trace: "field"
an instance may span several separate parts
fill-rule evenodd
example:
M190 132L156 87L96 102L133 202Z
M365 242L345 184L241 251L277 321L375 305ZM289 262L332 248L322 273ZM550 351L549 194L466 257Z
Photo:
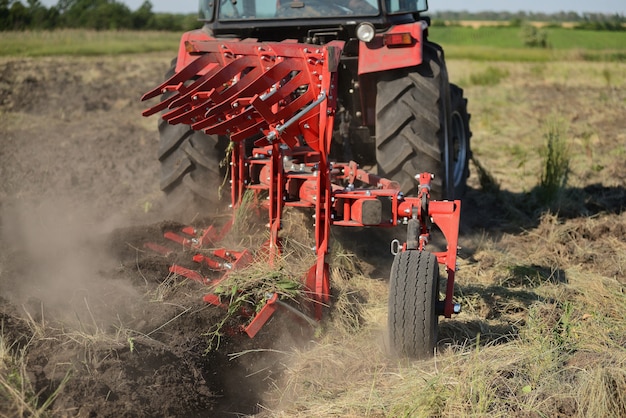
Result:
M172 222L222 219L213 209L180 207L165 199L158 189L156 120L142 118L139 97L162 79L175 50L127 55L121 45L107 51L57 56L19 52L0 58L0 336L0 416L80 416L115 417L256 415L270 417L572 416L607 417L626 416L626 123L626 62L603 59L598 50L559 48L549 51L490 45L462 45L442 35L451 79L464 87L472 119L474 157L467 196L463 202L460 260L456 298L464 312L440 323L440 340L434 360L413 362L389 357L385 343L387 280L392 257L388 252L390 236L376 231L336 231L332 259L333 305L326 320L314 331L296 324L291 316L280 312L255 339L226 334L215 349L209 350L211 326L220 320L223 313L202 303L203 287L166 272L172 260L145 252L141 246ZM296 212L289 232L297 243L309 239ZM624 49L611 42L612 58ZM470 59L462 50L484 51ZM285 262L298 265L298 256Z

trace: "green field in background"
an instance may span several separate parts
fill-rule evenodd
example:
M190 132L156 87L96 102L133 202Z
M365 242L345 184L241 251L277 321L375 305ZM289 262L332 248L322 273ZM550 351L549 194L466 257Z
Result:
M29 57L68 55L77 56L108 55L165 51L176 51L181 37L181 33L169 32L145 31L98 31L77 29L73 30L65 29L53 31L0 32L0 56L31 56Z
M622 61L626 60L626 31L618 32L582 30L563 28L550 28L538 29L545 32L547 36L547 48L525 47L521 27L495 27L485 26L478 28L455 26L436 26L429 29L430 39L441 44L444 48L448 58L459 58L481 60L525 61L576 60L585 60Z
M485 26L475 29L470 27L452 26L436 26L430 28L430 39L441 44L444 48L448 58L456 58L480 60L527 61L580 60L626 61L626 31L618 32L579 30L560 28L550 28L540 29L547 33L548 48L536 48L524 47L521 27L493 27ZM0 32L0 56L16 56L93 55L108 55L164 51L176 51L181 34L176 32L59 30L50 32L43 31L25 32Z

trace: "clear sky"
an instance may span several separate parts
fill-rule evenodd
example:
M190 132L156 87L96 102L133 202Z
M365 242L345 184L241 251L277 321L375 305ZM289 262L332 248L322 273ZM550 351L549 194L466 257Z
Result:
M519 11L552 13L562 11L573 11L579 13L591 12L626 15L626 0L533 0L517 1L495 0L429 0L429 10L432 12L448 10L457 11L467 10L472 12L483 11L508 11L515 12ZM191 13L195 13L198 8L198 0L151 0L154 12ZM131 10L135 10L142 4L144 0L122 0ZM57 0L42 0L42 3L48 7L57 4Z

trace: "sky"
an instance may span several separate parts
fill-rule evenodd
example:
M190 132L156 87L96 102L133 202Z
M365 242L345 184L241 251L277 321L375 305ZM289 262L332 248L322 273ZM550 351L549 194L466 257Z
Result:
M447 10L456 11L464 10L472 12L483 11L506 11L515 12L520 11L553 13L561 11L573 11L581 14L586 12L612 14L617 13L626 16L626 0L597 0L593 1L585 0L529 0L523 1L489 0L429 0L429 11L434 12ZM154 12L189 13L195 13L198 9L198 0L151 0ZM121 0L132 10L137 10L144 0ZM43 0L42 4L48 7L57 4L58 0Z

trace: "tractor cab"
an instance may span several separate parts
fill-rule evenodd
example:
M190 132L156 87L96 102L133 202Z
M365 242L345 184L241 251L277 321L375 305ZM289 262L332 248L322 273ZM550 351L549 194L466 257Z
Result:
M394 25L420 20L419 14L428 9L427 0L265 0L200 0L200 17L215 36L224 37L232 36L243 38L250 37L265 41L280 41L286 39L296 39L308 43L322 43L337 39L347 41L351 38L366 40L373 36L376 31L384 30ZM330 28L334 36L315 36L315 32L323 32Z

